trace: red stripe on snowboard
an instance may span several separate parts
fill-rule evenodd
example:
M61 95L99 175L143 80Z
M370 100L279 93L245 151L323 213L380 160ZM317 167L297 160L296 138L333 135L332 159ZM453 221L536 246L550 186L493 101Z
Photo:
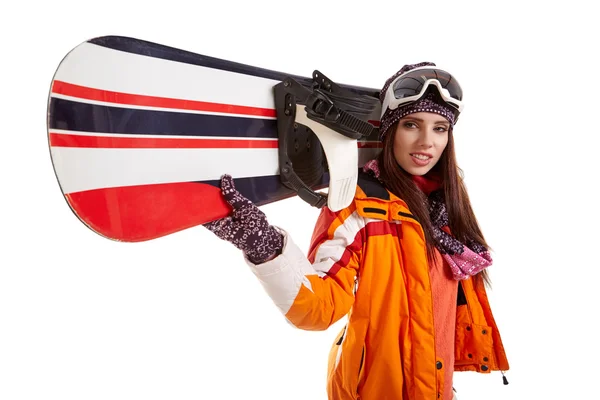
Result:
M191 138L146 138L124 137L100 136L64 134L52 132L49 135L51 147L74 147L97 148L278 148L278 139L262 140L242 140ZM382 148L382 142L369 141L363 142L359 141L356 145L360 148Z
M83 135L61 134L52 132L49 135L50 145L54 147L73 147L96 148L278 148L278 140L274 139L270 140L240 140L193 138L146 138L124 137L93 136Z
M157 238L227 216L231 210L228 204L224 201L219 188L205 183L175 183L109 188L73 193L65 195L68 202L80 219L89 227L101 235L114 240L129 242L138 242Z
M126 93L97 89L73 84L62 81L55 80L53 83L52 92L58 94L96 101L106 102L129 105L143 106L165 108L234 114L238 114L276 118L276 109L242 106L236 105L170 98Z

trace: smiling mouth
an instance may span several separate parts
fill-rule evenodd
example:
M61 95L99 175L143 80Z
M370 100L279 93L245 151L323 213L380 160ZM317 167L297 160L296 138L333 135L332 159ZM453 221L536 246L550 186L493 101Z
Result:
M412 153L414 154L410 154L411 156L421 160L428 160L433 157L422 154L416 154Z

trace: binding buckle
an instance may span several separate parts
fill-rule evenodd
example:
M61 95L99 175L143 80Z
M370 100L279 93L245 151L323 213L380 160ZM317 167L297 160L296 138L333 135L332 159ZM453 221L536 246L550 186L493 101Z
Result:
M274 86L275 103L277 116L280 179L284 186L296 192L299 197L314 207L321 208L327 203L327 195L315 192L312 188L323 183L323 175L327 170L327 162L320 142L312 130L305 125L296 122L296 105L305 105L305 110L308 118L343 135L353 139L359 139L370 135L376 128L365 120L380 105L379 98L357 94L336 84L315 69L312 81L289 77ZM298 149L300 142L305 143L305 147ZM294 164L303 168L294 168Z

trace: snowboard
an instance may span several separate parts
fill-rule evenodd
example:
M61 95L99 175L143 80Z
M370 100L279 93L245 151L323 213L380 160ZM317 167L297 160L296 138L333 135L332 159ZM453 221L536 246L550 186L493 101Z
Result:
M51 82L47 112L47 130L51 162L61 191L69 207L84 225L103 237L116 241L135 242L151 240L227 216L231 209L221 196L220 179L223 174L232 174L237 189L246 197L260 207L299 194L281 180L281 130L274 98L274 87L289 78L308 88L314 86L315 76L299 76L216 58L133 38L118 36L103 36L81 43L69 52L59 64ZM319 147L319 140L310 129L301 127L287 140L286 148L296 170L310 188L316 190L327 188L329 181L327 161ZM372 135L357 140L359 168L381 150L375 129ZM340 87L361 95L377 98L379 90L340 83ZM379 112L377 108L369 119L373 126L378 126Z

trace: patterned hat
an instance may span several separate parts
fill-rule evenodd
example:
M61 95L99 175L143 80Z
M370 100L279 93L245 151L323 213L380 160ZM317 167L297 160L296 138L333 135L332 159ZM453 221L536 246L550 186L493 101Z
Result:
M382 116L380 122L380 140L383 141L385 135L391 126L400 119L412 113L425 112L431 112L439 114L446 118L450 123L452 128L456 120L456 115L454 110L443 103L432 93L430 93L418 101L399 107L394 110L387 109ZM436 66L436 64L429 62L420 62L422 63L404 65L402 68L386 81L379 95L382 103L386 92L392 82L400 75L415 68L426 66Z

